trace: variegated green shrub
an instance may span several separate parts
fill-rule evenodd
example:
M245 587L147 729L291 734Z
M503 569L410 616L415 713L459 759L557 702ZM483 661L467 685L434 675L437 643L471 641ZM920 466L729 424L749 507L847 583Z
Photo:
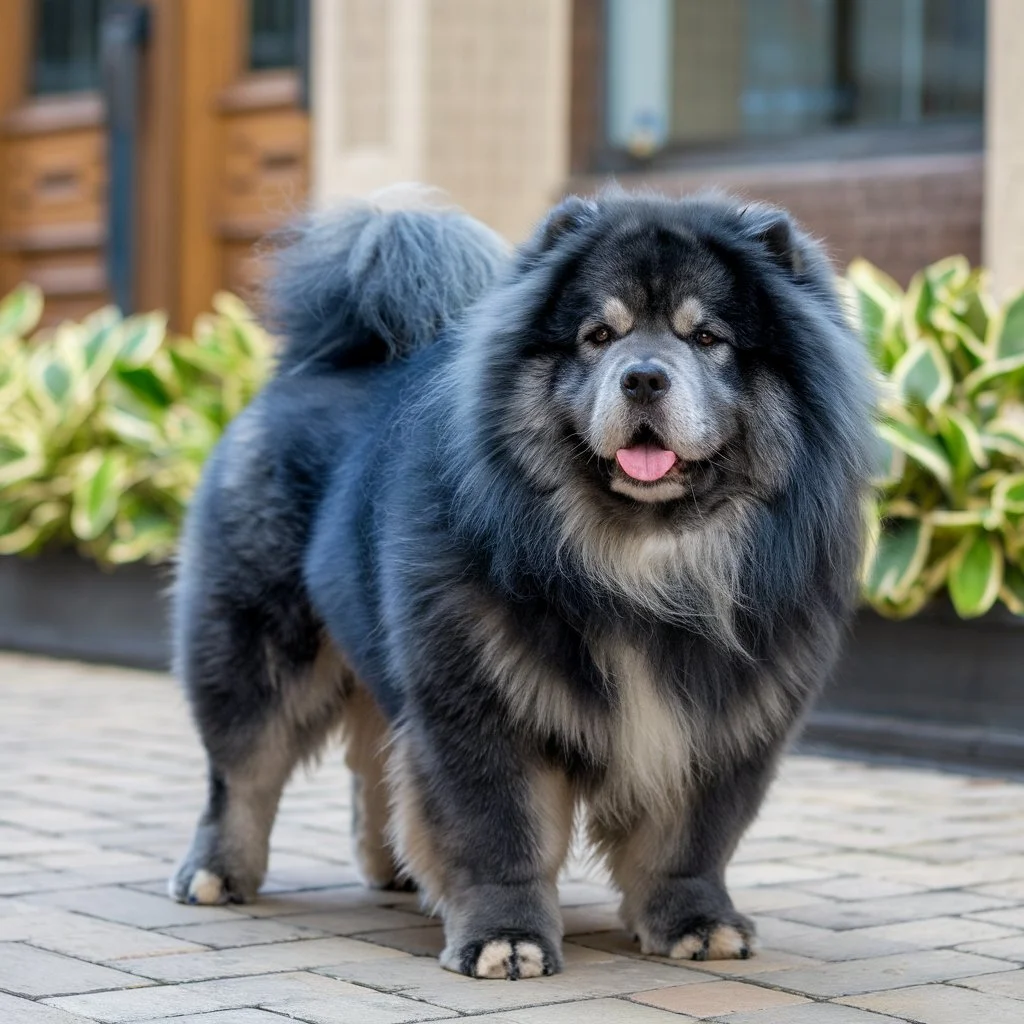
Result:
M1019 615L1024 611L1024 294L1001 307L991 297L985 270L971 268L962 256L937 262L915 276L906 291L864 260L852 263L846 276L861 332L879 371L879 504L864 585L865 599L883 615L900 619L915 614L932 598L946 591L958 613L965 618L984 614L999 600Z
M214 313L198 318L192 338L171 337L160 312L123 319L114 308L102 309L82 321L35 332L43 307L39 290L25 284L0 303L0 554L31 554L49 543L76 545L81 552L107 564L166 559L173 549L187 501L198 482L202 464L229 421L245 406L267 377L272 344L242 302L226 293L216 296Z

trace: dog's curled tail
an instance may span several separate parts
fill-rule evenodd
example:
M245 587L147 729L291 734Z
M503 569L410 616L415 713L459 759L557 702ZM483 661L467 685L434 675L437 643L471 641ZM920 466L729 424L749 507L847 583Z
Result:
M429 190L405 186L378 193L368 201L350 203L333 212L309 216L286 230L273 257L274 268L266 292L268 326L283 339L278 368L281 374L331 372L407 356L427 345L496 280L509 259L509 247L489 228L460 210L439 205Z

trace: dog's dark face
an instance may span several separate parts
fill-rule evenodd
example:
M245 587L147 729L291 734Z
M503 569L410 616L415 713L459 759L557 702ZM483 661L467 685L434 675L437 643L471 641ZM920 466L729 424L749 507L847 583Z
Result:
M745 224L739 209L621 200L610 209L577 204L569 210L569 224L551 223L535 243L554 283L520 353L521 362L512 387L518 394L508 424L522 465L542 486L559 487L570 477L626 502L667 505L707 515L731 496L750 491L766 497L787 476L795 424L795 393L766 352L776 343L781 314L771 308L765 277L791 275L800 256L788 221Z
M628 236L602 241L585 254L561 300L556 317L560 331L575 329L574 350L557 378L554 397L574 433L585 443L584 466L599 476L612 491L643 502L665 502L688 495L694 499L713 488L718 476L716 467L740 432L742 392L736 346L738 330L742 329L732 273L694 238L640 228Z

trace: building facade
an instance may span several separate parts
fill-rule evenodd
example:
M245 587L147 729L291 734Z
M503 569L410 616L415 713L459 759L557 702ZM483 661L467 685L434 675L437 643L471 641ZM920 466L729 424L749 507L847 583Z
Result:
M593 191L613 179L677 193L711 185L784 204L829 244L839 264L863 254L905 282L920 265L955 252L990 262L1001 291L1024 284L1024 115L1017 101L1024 4L1010 0L480 0L136 0L148 16L142 39L120 46L110 22L115 0L0 0L0 289L26 277L44 285L55 315L71 315L114 294L135 308L165 307L184 326L222 286L246 293L259 286L261 237L299 210L409 180L433 184L513 240L521 239L548 204L567 191ZM127 88L135 101L126 114L117 98Z

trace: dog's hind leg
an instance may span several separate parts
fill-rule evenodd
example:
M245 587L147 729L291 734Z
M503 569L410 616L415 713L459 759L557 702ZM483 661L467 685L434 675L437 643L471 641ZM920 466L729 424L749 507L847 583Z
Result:
M346 763L352 773L352 833L357 862L367 884L375 888L388 889L408 889L414 887L411 879L399 871L389 834L389 787L386 771L390 730L386 719L373 698L363 686L357 685L346 702L342 724L346 747Z
M304 662L283 658L266 637L256 636L248 643L220 643L212 648L193 643L192 664L185 666L186 684L208 757L209 794L190 848L170 882L170 894L178 901L207 904L253 900L266 872L271 831L281 794L296 764L314 755L328 735L338 726L345 701L352 688L352 675L327 641L321 642ZM210 627L223 642L230 627L219 620Z

